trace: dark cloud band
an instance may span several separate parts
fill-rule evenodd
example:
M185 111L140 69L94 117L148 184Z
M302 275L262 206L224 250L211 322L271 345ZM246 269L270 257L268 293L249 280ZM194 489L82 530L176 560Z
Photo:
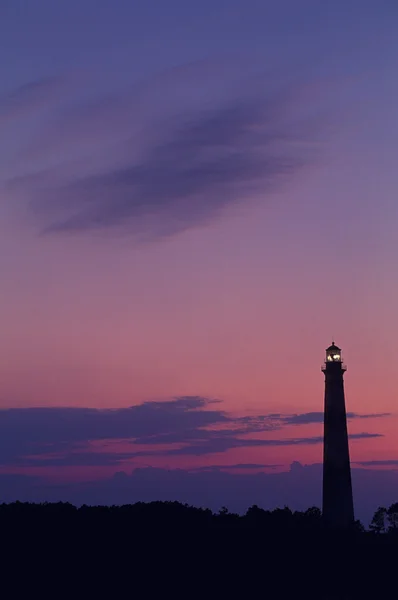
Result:
M222 410L218 401L194 396L159 402L146 402L128 408L110 409L62 408L42 408L8 409L0 411L0 464L26 466L111 466L139 458L157 455L168 456L202 456L224 453L235 448L313 445L322 443L322 436L277 438L266 437L268 432L282 431L286 426L299 426L321 422L322 413L309 413L298 415L269 414L252 416L234 417ZM350 439L362 439L380 437L378 433L353 433ZM351 414L351 418L380 417L385 415L359 415Z

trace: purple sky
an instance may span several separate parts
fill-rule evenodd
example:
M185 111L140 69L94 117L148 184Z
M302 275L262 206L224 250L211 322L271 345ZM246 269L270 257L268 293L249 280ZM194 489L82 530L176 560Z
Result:
M229 478L256 477L247 471L263 471L263 478L282 472L289 491L290 463L307 464L318 490L323 382L319 366L332 335L344 349L349 367L346 378L352 457L358 471L385 478L386 497L398 500L395 470L398 453L395 391L397 387L398 287L396 272L398 211L398 53L396 0L300 0L204 0L199 3L176 0L68 0L2 0L0 8L0 35L3 64L0 86L0 240L1 306L0 383L0 465L8 494L17 480L27 486L70 485L106 478L111 490L114 472L150 467L161 491L166 485L162 469L196 470L194 477L218 476L223 504L230 489L220 466L233 465ZM357 505L363 512L366 494L358 483ZM159 414L166 419L169 427L157 430Z

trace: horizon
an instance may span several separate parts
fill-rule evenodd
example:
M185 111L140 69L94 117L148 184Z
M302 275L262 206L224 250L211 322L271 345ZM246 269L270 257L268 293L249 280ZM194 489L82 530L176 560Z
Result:
M398 43L395 30L398 7L393 0L338 0L328 8L313 0L294 1L212 0L194 6L178 0L143 2L100 0L38 0L27 7L17 0L1 7L0 33L8 59L0 85L0 270L2 277L0 367L0 499L126 498L210 499L211 507L279 504L320 506L323 421L323 351L335 336L348 369L344 377L356 517L367 521L379 505L398 501L397 384L398 284L393 275L398 248L397 169Z

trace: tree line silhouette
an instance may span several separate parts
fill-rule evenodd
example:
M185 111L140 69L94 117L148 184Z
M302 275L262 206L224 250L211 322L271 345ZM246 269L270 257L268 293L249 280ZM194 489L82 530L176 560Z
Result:
M218 512L174 502L156 502L117 506L74 506L68 503L47 503L39 504L15 502L0 505L0 535L10 569L19 569L19 576L14 581L14 586L32 584L41 574L40 585L48 584L55 597L59 597L60 586L76 597L92 598L95 594L143 598L175 598L180 593L187 598L201 597L214 598L234 597L255 598L313 598L319 600L350 600L356 598L392 597L390 585L395 585L395 572L398 555L398 503L377 510L367 531L358 521L350 530L338 531L325 529L319 508L313 507L305 511L292 511L287 507L266 511L254 505L243 515L230 513L225 506Z
M18 502L0 504L0 525L3 532L5 527L26 526L37 527L50 526L54 521L58 521L58 526L91 525L95 523L102 526L117 525L121 520L125 526L133 521L136 528L153 527L175 528L200 525L207 527L251 528L254 526L279 531L325 531L320 509L312 506L305 511L293 511L288 507L265 510L253 504L244 515L229 512L228 508L224 506L216 513L206 508L200 508L174 501L139 502L134 504L106 506L102 505L94 506L83 505L79 508L68 502L49 503ZM392 504L389 508L379 507L376 511L369 526L370 533L398 535L398 502ZM351 532L366 532L365 528L359 520L353 524Z

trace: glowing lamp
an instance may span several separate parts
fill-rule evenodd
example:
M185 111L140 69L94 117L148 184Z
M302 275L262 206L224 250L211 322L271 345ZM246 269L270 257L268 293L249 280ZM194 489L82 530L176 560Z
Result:
M334 341L331 346L329 346L326 350L326 362L341 362L342 360L341 353L341 349L334 344Z

